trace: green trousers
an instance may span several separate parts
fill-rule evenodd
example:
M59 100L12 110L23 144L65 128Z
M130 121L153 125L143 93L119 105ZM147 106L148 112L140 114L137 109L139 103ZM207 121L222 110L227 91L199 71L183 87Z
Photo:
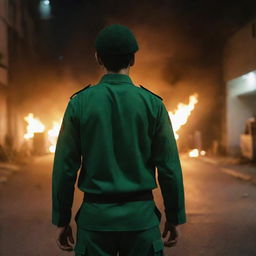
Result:
M78 256L144 256L163 256L163 244L159 227L157 226L148 230L136 231L94 231L77 228L77 239L75 247L75 255Z

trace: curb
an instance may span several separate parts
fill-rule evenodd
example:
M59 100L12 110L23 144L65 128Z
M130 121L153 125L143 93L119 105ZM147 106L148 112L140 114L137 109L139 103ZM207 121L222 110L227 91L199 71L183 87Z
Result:
M219 166L219 167L221 171L222 172L231 176L238 179L245 181L250 182L254 185L256 185L256 179L255 179L250 175L242 173L238 171L232 169L226 168ZM199 158L203 161L207 163L209 163L215 165L219 165L217 161L209 158Z
M198 158L206 162L211 164L218 165L218 162L217 161L207 157L202 157Z
M237 171L231 170L233 169L223 168L221 166L221 170L222 172L232 176L236 178L237 178L247 181L251 181L253 180L251 176L246 174L243 174Z

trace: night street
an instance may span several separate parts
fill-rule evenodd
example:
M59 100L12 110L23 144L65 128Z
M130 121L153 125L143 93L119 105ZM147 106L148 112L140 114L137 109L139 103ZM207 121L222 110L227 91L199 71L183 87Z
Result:
M0 256L150 256L154 255L177 256L256 256L256 4L256 0L232 1L214 0L157 1L153 0L138 1L42 0L0 0ZM163 234L171 233L164 242L156 226L159 224L151 191L156 186L154 167L158 168L158 188L153 191L155 202L162 214L160 228ZM78 185L86 193L87 204L83 204L83 192L78 190L75 170L82 166ZM76 187L70 224L74 184ZM82 203L77 219L78 231L74 218ZM69 243L77 241L75 249Z
M166 255L196 256L200 255L211 256L252 256L256 255L255 239L256 235L256 207L255 203L256 197L256 187L245 181L241 181L223 173L215 166L198 159L190 159L182 157L182 162L184 175L188 223L179 227L181 232L179 243L175 248L165 249ZM47 255L51 256L70 255L74 254L60 251L55 244L56 229L51 223L51 175L52 157L46 156L36 160L11 176L6 184L2 184L0 188L0 207L1 238L0 243L2 256L43 256ZM74 211L76 211L81 199L81 193L76 194ZM155 196L159 204L159 197L158 192ZM75 224L72 223L73 228L75 232Z

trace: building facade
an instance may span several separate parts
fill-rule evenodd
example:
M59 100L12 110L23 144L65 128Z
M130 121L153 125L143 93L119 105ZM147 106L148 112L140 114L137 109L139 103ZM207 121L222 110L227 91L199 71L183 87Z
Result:
M223 70L226 87L226 110L224 136L223 136L227 151L230 155L237 155L241 154L241 137L245 132L245 127L248 120L256 116L256 20L253 20L234 34L228 41L224 53L224 65Z
M0 160L5 157L4 154L3 150L5 144L5 140L7 135L7 125L8 127L7 118L7 99L8 77L8 62L9 64L8 57L8 6L7 1L0 1Z
M20 116L19 111L18 97L19 90L22 86L22 81L21 77L26 73L30 65L36 57L35 49L36 47L36 20L39 1L35 0L21 1L23 0L1 0L0 3L0 161L2 156L14 151L18 151L23 139L24 129L23 117Z

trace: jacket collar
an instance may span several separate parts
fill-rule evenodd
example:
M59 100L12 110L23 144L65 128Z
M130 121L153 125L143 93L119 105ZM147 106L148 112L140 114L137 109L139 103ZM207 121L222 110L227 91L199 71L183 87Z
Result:
M128 75L120 74L106 74L101 78L100 83L104 83L117 84L126 83L133 84L132 80L131 79Z

